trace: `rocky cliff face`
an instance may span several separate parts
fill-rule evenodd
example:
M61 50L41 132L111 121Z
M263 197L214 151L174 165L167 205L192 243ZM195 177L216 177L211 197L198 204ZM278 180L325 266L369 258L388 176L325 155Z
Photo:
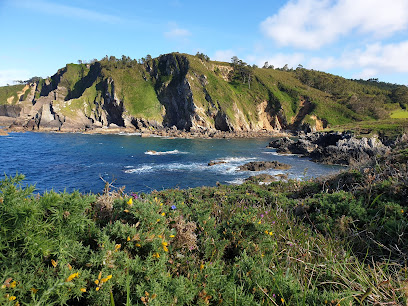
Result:
M0 116L16 117L13 126L29 129L46 129L68 131L95 128L124 127L135 129L168 128L190 131L212 132L217 131L271 131L301 126L303 118L307 115L310 108L308 104L293 115L292 122L288 121L284 108L261 79L255 76L252 87L258 86L259 93L253 92L245 85L231 85L228 80L232 67L225 65L202 61L190 56L171 53L141 64L117 61L112 62L106 61L96 62L90 65L78 65L70 64L60 70L51 78L29 84L25 98L14 105L1 105ZM156 111L148 111L148 107ZM151 101L149 106L146 101Z

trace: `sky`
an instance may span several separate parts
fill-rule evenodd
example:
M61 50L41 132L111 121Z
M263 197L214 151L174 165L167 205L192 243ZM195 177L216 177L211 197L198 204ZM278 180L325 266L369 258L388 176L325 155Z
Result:
M266 61L277 69L287 65L294 68L301 64L304 68L323 71L349 78L377 78L381 81L408 85L408 0L261 0L254 1L242 0L195 1L179 0L156 1L126 0L0 0L0 86L11 84L16 80L26 80L34 76L48 77L54 74L68 63L102 58L106 55L120 57L125 55L138 60L148 54L154 57L171 52L195 54L199 52L205 53L210 59L230 62L232 56L236 56L249 64L262 67Z

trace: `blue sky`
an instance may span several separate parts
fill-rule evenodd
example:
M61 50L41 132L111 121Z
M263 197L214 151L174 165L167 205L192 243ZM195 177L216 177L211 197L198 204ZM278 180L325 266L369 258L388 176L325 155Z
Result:
M301 64L306 68L320 70L351 78L378 78L382 81L408 85L408 0L298 0L288 1L276 0L194 1L178 0L156 1L56 0L0 0L0 25L2 41L0 48L0 85L12 84L13 80L24 80L34 76L49 77L68 63L75 63L79 60L100 59L106 55L119 57L125 55L138 59L150 53L153 57L175 51L193 54L200 51L217 60L229 61L234 54L248 63L262 66L265 61L276 67L282 67L286 64L294 68Z

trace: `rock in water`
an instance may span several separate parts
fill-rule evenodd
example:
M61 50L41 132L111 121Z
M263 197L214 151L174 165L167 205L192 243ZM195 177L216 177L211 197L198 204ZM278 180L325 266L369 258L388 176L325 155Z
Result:
M239 167L240 172L241 171L260 171L269 169L286 170L290 169L291 167L290 165L278 162L279 161L261 161L259 162L250 162L246 164Z
M210 161L208 164L208 166L214 166L212 165L223 164L227 162L225 161Z

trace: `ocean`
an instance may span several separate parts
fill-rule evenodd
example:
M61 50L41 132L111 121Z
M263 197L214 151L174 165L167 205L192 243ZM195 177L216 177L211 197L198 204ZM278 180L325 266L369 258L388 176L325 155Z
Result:
M266 147L271 139L266 138L250 139L174 139L154 137L145 138L135 135L103 135L44 133L25 132L27 133L11 133L7 136L0 137L0 173L8 175L22 174L26 175L25 184L35 184L37 192L41 193L52 190L60 192L65 190L69 192L73 191L102 193L106 181L117 187L126 186L126 192L148 192L170 188L191 188L201 186L214 186L218 183L223 184L240 184L249 176L261 173L276 174L288 173L289 178L304 179L330 174L340 171L344 167L317 164L307 159L294 155L278 155L275 150ZM276 161L292 165L291 170L269 170L260 172L238 171L239 166L251 161ZM224 163L208 166L209 161L224 161Z

